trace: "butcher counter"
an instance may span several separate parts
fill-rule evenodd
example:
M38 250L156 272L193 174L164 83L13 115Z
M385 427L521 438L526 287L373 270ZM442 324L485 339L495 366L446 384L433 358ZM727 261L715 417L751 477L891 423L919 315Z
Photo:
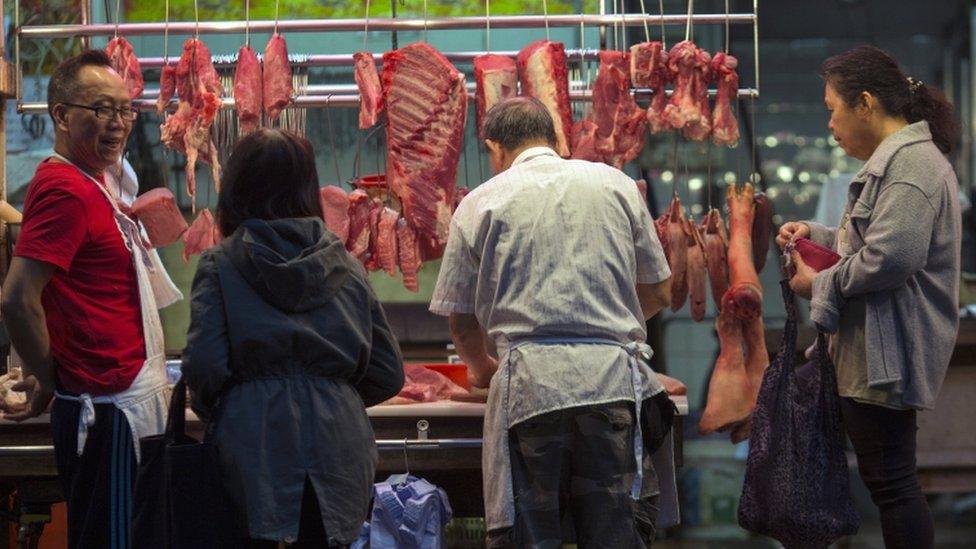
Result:
M389 475L407 470L444 488L450 498L455 517L483 517L481 473L481 441L485 404L448 401L409 405L375 406L367 410L377 441L380 456L376 480L383 480ZM35 538L50 518L50 505L61 500L47 414L21 423L0 419L0 487L4 496L16 490L18 495L14 508L0 511L4 518L19 523L25 536ZM674 396L673 400L678 410L674 430L674 465L680 467L682 459L681 447L682 417L689 412L686 396ZM187 431L198 439L202 437L203 425L191 411L187 412Z

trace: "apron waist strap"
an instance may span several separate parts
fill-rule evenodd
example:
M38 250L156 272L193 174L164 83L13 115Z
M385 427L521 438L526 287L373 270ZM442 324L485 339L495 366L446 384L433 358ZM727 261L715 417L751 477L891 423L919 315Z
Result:
M72 395L68 395L55 391L55 397L64 400L72 401L80 403L81 408L79 414L77 445L76 452L78 456L82 455L85 445L89 428L94 425L96 417L94 404L114 404L116 400L113 396L97 396L93 397L87 393L76 396Z

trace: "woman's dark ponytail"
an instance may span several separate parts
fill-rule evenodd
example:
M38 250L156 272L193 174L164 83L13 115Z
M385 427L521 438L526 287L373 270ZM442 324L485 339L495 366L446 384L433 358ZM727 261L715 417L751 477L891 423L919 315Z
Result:
M844 99L848 106L855 106L860 99L861 93L867 91L876 97L887 113L894 116L902 116L910 123L926 120L929 124L934 143L944 153L948 154L959 140L959 125L952 106L941 91L905 75L895 59L881 49L871 46L860 46L841 54L828 58L821 67L821 74Z
M959 125L955 116L953 107L940 89L920 83L916 88L902 114L910 124L922 120L928 121L934 142L942 152L948 154L954 147L959 137Z

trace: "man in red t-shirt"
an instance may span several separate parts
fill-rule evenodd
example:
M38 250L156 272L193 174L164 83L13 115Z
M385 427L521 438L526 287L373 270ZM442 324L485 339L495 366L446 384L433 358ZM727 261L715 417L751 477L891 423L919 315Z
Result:
M116 216L112 195L105 192L103 171L118 162L136 115L125 87L104 52L90 50L64 61L51 76L48 92L48 108L55 125L55 155L40 164L27 191L22 229L3 289L2 309L13 344L24 362L24 381L13 389L27 391L28 410L5 416L18 422L44 413L57 391L51 411L51 425L59 474L68 506L69 547L127 547L129 510L136 462L133 436L140 431L114 403L98 403L130 389L147 360L140 285L133 259Z

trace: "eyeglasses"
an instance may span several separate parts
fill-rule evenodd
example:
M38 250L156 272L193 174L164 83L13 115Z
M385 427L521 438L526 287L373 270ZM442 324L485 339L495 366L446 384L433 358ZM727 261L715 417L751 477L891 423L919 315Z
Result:
M123 121L134 121L138 115L138 111L128 107L118 108L106 106L95 107L91 106L68 103L61 103L62 105L90 110L94 112L96 117L103 120L112 120L117 113Z

